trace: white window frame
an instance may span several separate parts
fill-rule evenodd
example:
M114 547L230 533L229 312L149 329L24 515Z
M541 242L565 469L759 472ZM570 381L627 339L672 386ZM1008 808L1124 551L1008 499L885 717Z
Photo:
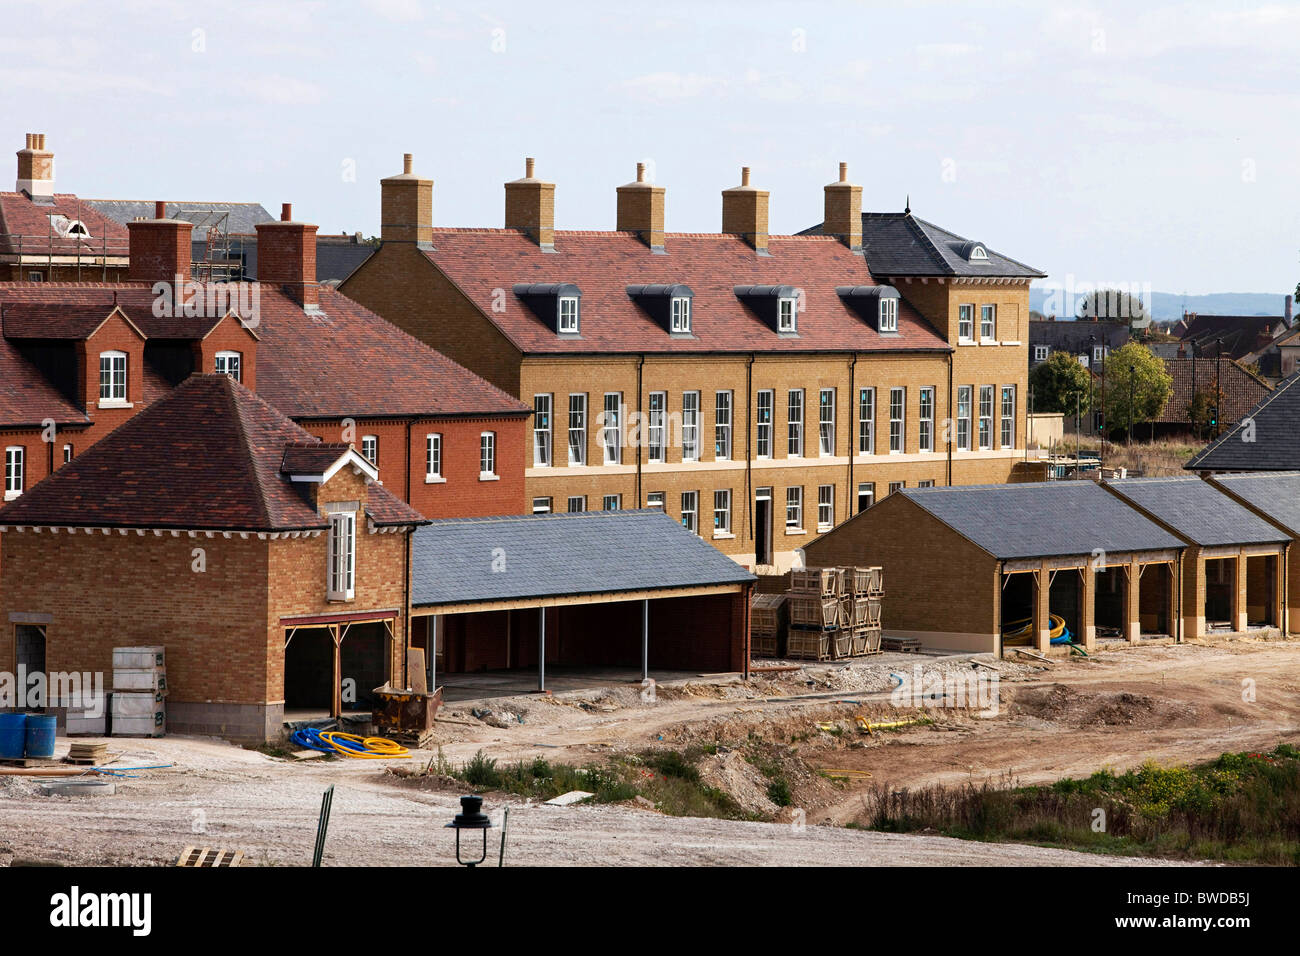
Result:
M819 390L819 429L818 433L819 445L819 457L834 457L836 449L836 388L824 388Z
M972 385L963 385L957 387L957 410L956 427L957 451L971 451L971 441L974 389Z
M426 438L426 468L425 479L426 483L439 482L445 481L442 475L442 433L427 433Z
M551 497L534 497L532 500L532 514L548 514L552 512L553 505Z
M665 511L665 492L658 491L656 492L648 492L646 498L646 508L656 508L661 511Z
M999 433L1000 447L1004 449L1011 449L1015 447L1016 389L1016 385L1002 385L1000 395L1000 424ZM1008 400L1010 407L1008 412Z
M217 353L214 358L214 371L218 374L227 374L237 382L242 382L242 355L239 351L224 350Z
M905 438L906 387L890 387L889 422L889 454L902 454L906 451Z
M480 434L480 480L497 480L499 476L496 472L496 433L492 431L485 431Z
M795 333L797 329L798 304L795 297L781 297L778 301L778 333Z
M820 485L818 489L818 532L830 530L834 525L834 495L835 487L832 483L828 485Z
M786 533L800 533L804 530L802 524L803 486L787 486L786 491Z
M361 436L361 455L374 466L378 467L378 454L379 440L377 435L371 434Z
M865 494L871 500L867 507L871 507L875 502L875 482L858 482L856 501L859 513L867 509L862 507L861 502Z
M769 459L773 456L772 452L774 407L774 389L761 389L756 392L756 409L755 413L756 429L756 457L760 459Z
M699 461L699 439L700 391L684 391L682 398L682 462L689 462Z
M1034 345L1035 354L1034 357L1037 362L1047 361L1050 350L1049 346L1045 345Z
M970 343L974 341L974 313L975 307L972 302L958 305L959 322L958 327L958 343Z
M691 298L687 296L673 296L670 303L670 331L675 334L689 334L691 330Z
M1096 345L1092 347L1092 362L1097 363L1103 359L1103 354L1104 345Z
M605 494L602 499L602 510L608 511L615 510L621 510L621 495L617 494Z
M715 449L714 456L715 460L727 460L731 459L732 443L732 429L733 393L729 390L720 390L715 393Z
M586 496L581 495L577 496L568 496L566 505L567 513L583 513L587 511L587 507Z
M25 447L16 445L5 447L4 500L9 501L18 497L24 492L25 470Z
M603 398L603 403L601 427L601 443L603 451L603 460L605 465L616 465L621 464L622 435L621 422L622 392L605 392Z
M714 491L713 522L713 537L731 536L731 489L718 489Z
M979 451L992 450L993 437L992 432L994 413L994 385L980 385L979 390L978 421L978 431Z
M893 333L898 331L899 301L896 297L881 297L879 304L879 324L878 331L884 333Z
M888 483L888 494L891 495L905 488L907 483L904 481L894 481Z
M587 411L587 393L569 393L568 432L568 460L570 466L584 466L587 460L587 438L586 433Z
M858 455L874 454L875 444L875 429L876 391L874 387L864 387L859 389L858 414Z
M73 455L73 446L70 442L63 445L63 463L66 464L72 461Z
M355 596L356 522L356 512L341 511L329 514L328 572L327 586L328 600L352 600Z
M799 458L803 457L804 391L803 389L789 389L787 397L787 458Z
M919 407L918 430L919 452L934 452L934 428L936 387L920 387L918 394Z
M664 463L666 459L666 440L665 429L666 425L667 393L663 391L655 391L648 394L647 431L647 459L649 463Z
M99 403L100 407L123 406L128 404L129 387L129 370L127 353L115 350L100 352L100 378Z
M982 342L991 342L996 341L996 304L982 304L980 311L980 338Z
M575 296L559 296L557 306L557 328L560 333L567 334L577 334L580 328L579 321L579 298Z
M536 393L534 397L534 421L533 425L534 449L534 467L550 467L553 462L553 395L549 393Z
M687 530L699 535L698 517L699 491L683 491L681 495L681 523Z

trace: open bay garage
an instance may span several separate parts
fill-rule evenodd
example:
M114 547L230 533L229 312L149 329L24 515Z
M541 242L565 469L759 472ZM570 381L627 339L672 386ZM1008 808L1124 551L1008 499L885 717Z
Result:
M916 638L929 650L995 652L1018 645L1044 650L1067 644L1094 647L1099 635L1136 642L1147 632L1177 637L1177 586L1183 541L1090 481L905 489L886 498L809 544L805 551L809 566L871 564L882 565L889 597L882 611L885 635Z
M736 672L749 676L748 607L753 575L657 509L438 520L413 535L411 645L425 650L430 687L442 686L444 700L471 699L540 690L562 690L613 683L679 679L706 673Z

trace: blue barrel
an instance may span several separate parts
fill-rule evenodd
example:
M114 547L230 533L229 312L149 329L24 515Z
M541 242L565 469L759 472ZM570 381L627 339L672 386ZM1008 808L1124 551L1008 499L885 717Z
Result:
M5 713L0 715L0 759L23 759L26 743L25 732L27 718L26 714Z
M29 714L26 721L25 744L25 755L29 758L52 758L54 754L56 735L57 720L55 716L37 715Z

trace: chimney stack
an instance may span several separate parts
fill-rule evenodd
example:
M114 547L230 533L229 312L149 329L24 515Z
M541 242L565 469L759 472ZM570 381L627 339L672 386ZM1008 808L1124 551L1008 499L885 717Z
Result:
M851 251L860 251L862 247L862 187L848 182L847 173L847 163L841 162L839 166L839 180L824 187L824 214L823 233L841 240Z
M1286 326L1290 328L1293 322L1293 296L1289 294L1284 297L1284 318Z
M127 223L129 239L129 259L128 280L163 281L178 284L191 278L192 248L191 244L192 224L181 220L167 218L165 201L156 201L154 219L138 219ZM178 297L182 292L178 287L173 293Z
M412 172L413 154L405 153L403 159L403 173L381 180L381 237L383 241L413 242L424 245L432 245L432 197L433 181L419 177Z
M54 176L53 153L46 149L44 133L27 133L25 149L17 151L17 172L16 191L23 192L32 198L53 196Z
M529 156L526 160L526 170L524 178L505 183L505 228L521 230L545 251L554 251L554 201L555 185L535 178L535 159Z
M617 187L617 230L634 232L652 251L664 252L664 223L665 191L664 187L653 185L645 181L645 163L637 163L636 181Z
M740 185L723 191L722 233L738 235L760 255L768 255L768 216L769 192L750 185L750 167L742 167L742 180Z
M316 308L319 304L319 286L316 275L316 225L293 221L291 204L283 203L281 220L256 224L258 240L257 270L259 282L272 286L277 286L306 309Z

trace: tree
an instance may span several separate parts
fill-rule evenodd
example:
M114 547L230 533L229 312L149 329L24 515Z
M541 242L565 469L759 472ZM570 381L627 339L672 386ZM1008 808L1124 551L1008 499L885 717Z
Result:
M1103 410L1108 429L1112 432L1129 429L1130 424L1153 420L1162 411L1172 392L1172 380L1163 361L1140 343L1131 341L1105 357L1103 371L1105 397Z
M1047 360L1036 366L1030 371L1029 382L1034 396L1034 411L1061 412L1073 415L1077 410L1083 413L1089 412L1089 393L1090 373L1080 362L1077 356L1067 352L1057 351L1050 354Z
M1197 391L1188 404L1186 412L1190 420L1193 433L1198 437L1203 437L1207 432L1216 433L1222 422L1218 417L1221 413L1222 395L1215 381L1208 387Z
M1082 320L1113 321L1127 322L1133 330L1145 328L1151 323L1151 315L1141 299L1128 293L1113 289L1101 289L1087 295L1080 303L1078 310L1078 318Z

